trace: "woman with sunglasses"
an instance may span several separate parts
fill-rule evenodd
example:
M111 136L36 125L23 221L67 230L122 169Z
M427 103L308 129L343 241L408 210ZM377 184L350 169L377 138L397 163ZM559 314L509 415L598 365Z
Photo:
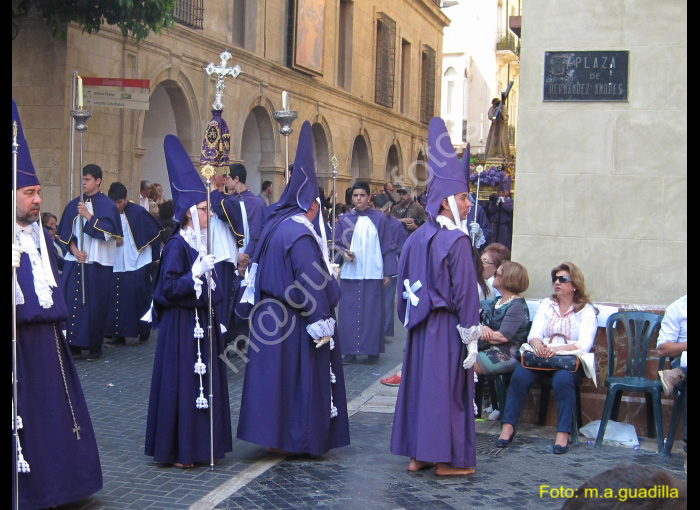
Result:
M570 262L565 262L551 270L551 275L554 294L542 302L538 309L528 336L528 342L532 347L535 355L546 358L558 354L565 354L569 351L589 352L593 345L597 328L597 311L591 303L586 291L583 274L577 266ZM551 377L557 405L557 431L553 452L557 454L567 453L569 436L573 429L573 414L575 403L575 385L585 377L582 366L575 372L564 370L549 371L543 370L532 370L519 365L515 370L508 390L505 409L502 419L502 431L496 444L497 448L506 448L512 441L531 385L545 377Z

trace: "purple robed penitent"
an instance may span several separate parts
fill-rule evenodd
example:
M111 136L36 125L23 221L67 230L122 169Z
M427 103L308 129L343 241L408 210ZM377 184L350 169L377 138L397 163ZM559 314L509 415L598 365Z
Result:
M210 273L214 284L212 290L213 326L209 329L209 316L207 276L201 275L201 294L197 297L192 268L200 253L189 244L178 227L173 231L163 250L153 298L160 325L152 375L146 434L145 453L159 462L186 464L210 461L210 408L197 408L196 399L210 395L210 375L213 380L213 432L214 458L221 458L232 449L232 439L226 365L219 356L225 351L216 307L223 299L220 283L215 273ZM186 151L177 137L168 134L163 142L178 223L184 223L188 209L206 200L206 190ZM206 366L206 374L201 375L202 389L200 393L200 377L194 370L198 357L198 343L194 333L197 318L204 335L199 344L201 360ZM208 331L212 333L213 367L210 362Z
M474 414L473 407L473 368L465 370L462 365L468 353L457 326L469 330L479 324L479 301L470 240L462 230L441 227L436 220L441 211L442 199L468 190L464 174L450 145L443 120L436 118L431 121L429 128L432 179L428 188L428 221L411 235L404 246L399 263L398 315L408 328L401 383L397 401L391 441L391 452L421 461L447 463L457 468L473 467L476 463ZM439 164L442 157L445 164Z
M340 332L341 349L344 355L378 355L384 352L385 321L384 308L386 289L381 279L346 279L341 276L340 285L343 298L341 299L338 310L339 321L342 325ZM355 227L360 217L367 216L376 228L382 255L383 276L390 276L396 273L396 262L391 260L395 255L395 245L386 216L375 209L368 208L363 211L354 209L337 220L334 238L336 246L340 249L350 249ZM342 260L340 253L336 259Z
M113 270L111 277L111 290L104 336L117 336L124 337L149 336L152 323L141 319L147 313L151 306L152 298L149 263L139 268L119 271ZM160 252L159 236L163 226L143 207L130 201L124 208L124 214L130 235L129 240L137 251L151 250L152 260L158 260ZM124 246L117 249L117 257L124 256L121 250L128 249Z
M70 345L98 351L101 347L107 321L110 297L110 285L113 269L112 265L102 265L96 262L81 264L75 261L65 260L61 278L61 284L71 319L67 322L66 335ZM85 222L83 228L84 235L91 237L99 242L105 242L105 233L117 237L122 237L121 221L115 203L101 192L89 196L80 196L73 199L64 209L58 228L59 241L68 249L72 241L80 248L80 240L75 238L74 233L75 221L84 221L77 211L77 205L82 199L85 204L92 203L93 215L90 221ZM83 267L85 272L85 304L83 304L83 286L81 282Z
M20 509L26 510L52 507L87 497L102 488L102 474L95 436L80 382L68 345L59 328L59 323L66 320L67 313L60 287L55 287L52 292L53 306L47 309L41 307L35 294L31 262L28 255L23 253L17 274L18 283L23 292L25 303L17 306L18 413L24 423L19 433L24 459L30 464L30 473L19 473ZM79 441L73 429L74 424L71 405L80 434ZM55 260L51 252L50 258L55 278L58 278ZM44 231L46 245L51 246L51 237ZM66 392L66 385L70 400L70 405Z
M349 431L341 352L337 345L332 351L328 344L318 349L305 329L309 324L333 317L333 310L341 296L337 281L329 276L316 240L307 227L290 218L284 221L270 241L258 264L259 305L255 307L251 322L250 342L237 435L240 439L290 452L319 455L331 449L349 444ZM338 416L331 418L331 398L338 411ZM331 370L335 376L335 383L331 382ZM290 306L290 302L298 303L301 307Z
M209 409L197 409L195 402L200 393L199 388L200 379L194 372L194 365L197 360L197 341L194 337L195 310L199 318L199 326L208 332L208 294L206 280L203 276L202 295L197 299L194 288L191 269L198 255L176 229L164 247L154 292L154 301L160 324L151 384L147 425L145 453L159 462L187 464L197 462L209 462L210 456ZM224 344L217 318L212 328L214 351L214 367L209 366L209 342L206 334L200 343L203 362L207 365L207 373L202 378L205 396L209 395L209 371L213 368L214 436L214 458L221 458L232 449L230 410L225 363L218 357L224 350ZM223 299L217 277L213 276L216 287L212 292L212 302L215 306Z
M415 293L428 310L411 307L401 383L398 396L391 442L391 453L426 461L448 463L455 467L474 467L476 462L473 408L473 369L465 370L461 364L467 356L467 350L458 333L457 325L467 328L479 323L477 286L468 236L459 231L440 228L431 219L408 239L400 262L399 277L399 318L405 319L406 301L402 296L404 279L408 279L411 286L420 280L422 287Z
M13 439L13 473L17 473L19 494L12 483L12 502L18 495L19 509L26 510L54 507L87 497L102 489L102 475L95 435L77 372L67 342L60 329L60 324L67 320L68 314L60 286L51 287L50 277L45 273L51 271L54 282L58 281L57 264L52 249L52 237L35 221L31 226L31 233L17 233L17 243L21 244L22 236L29 236L36 247L38 259L42 254L41 236L48 253L49 267L40 262L33 270L31 256L26 252L21 254L19 267L16 271L17 283L22 299L17 299L16 313L17 411L22 423L17 432L18 443L16 452ZM17 189L40 185L30 155L16 103L12 100L12 119L17 122L19 147L17 159ZM40 302L35 285L34 270L45 279L46 291L51 297ZM29 471L16 472L20 443L23 459L29 466Z
M349 444L349 428L342 363L333 311L340 298L340 290L336 281L330 276L317 239L310 224L304 224L302 217L319 195L312 153L311 124L306 122L302 125L292 176L279 201L271 207L260 241L251 259L251 265L258 264L254 288L254 305L239 303L237 313L244 317L250 316L250 343L244 381L237 437L257 444L290 452L319 455L331 449ZM328 343L317 348L306 326L326 323L332 330L335 348Z

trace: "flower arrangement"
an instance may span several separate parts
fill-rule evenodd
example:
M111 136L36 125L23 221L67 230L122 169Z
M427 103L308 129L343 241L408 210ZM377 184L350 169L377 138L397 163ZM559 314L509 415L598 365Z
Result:
M506 177L506 172L502 170L500 166L493 166L483 171L480 175L480 181L481 185L492 186L496 186L502 182ZM476 172L473 172L470 177L470 182L476 183L478 175Z

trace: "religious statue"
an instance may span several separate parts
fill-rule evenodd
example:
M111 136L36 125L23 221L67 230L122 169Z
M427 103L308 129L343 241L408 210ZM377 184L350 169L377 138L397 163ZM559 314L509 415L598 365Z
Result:
M507 122L508 116L502 107L502 100L498 98L493 98L491 106L488 111L488 118L492 121L487 138L485 153L487 158L503 158L507 160L511 160Z

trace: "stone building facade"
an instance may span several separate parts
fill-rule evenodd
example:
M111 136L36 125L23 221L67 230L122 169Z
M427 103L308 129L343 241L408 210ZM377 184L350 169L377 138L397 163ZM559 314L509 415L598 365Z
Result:
M249 171L249 188L256 192L265 179L273 182L273 198L278 197L284 186L284 139L272 114L281 108L281 91L288 90L290 108L299 112L290 141L290 161L294 158L300 123L309 119L313 127L319 184L329 190L332 185L331 156L338 156L338 198L342 201L344 189L358 178L369 181L378 190L387 179L421 189L426 184L424 167L413 162L425 160L428 119L439 111L439 66L442 49L442 30L449 22L435 0L408 1L332 0L239 0L179 1L179 7L195 6L195 11L177 11L182 22L160 35L151 34L141 44L124 37L114 27L104 26L98 34L88 35L70 23L65 41L53 39L39 17L24 18L12 47L12 94L17 102L44 194L45 210L59 212L69 198L78 194L78 178L69 179L69 144L71 96L73 70L83 76L150 80L150 102L148 110L93 107L84 138L84 163L98 163L105 173L103 189L116 180L124 183L133 198L137 196L141 178L162 184L167 198L169 188L162 147L163 137L170 132L179 136L194 161L198 163L204 129L211 116L216 81L202 70L210 62L219 63L219 54L227 48L233 56L228 65L239 64L243 74L226 82L223 116L231 131L231 160L245 163ZM315 73L295 68L294 23L297 3L323 22L312 51L318 65ZM77 155L71 172L77 176L79 171Z

